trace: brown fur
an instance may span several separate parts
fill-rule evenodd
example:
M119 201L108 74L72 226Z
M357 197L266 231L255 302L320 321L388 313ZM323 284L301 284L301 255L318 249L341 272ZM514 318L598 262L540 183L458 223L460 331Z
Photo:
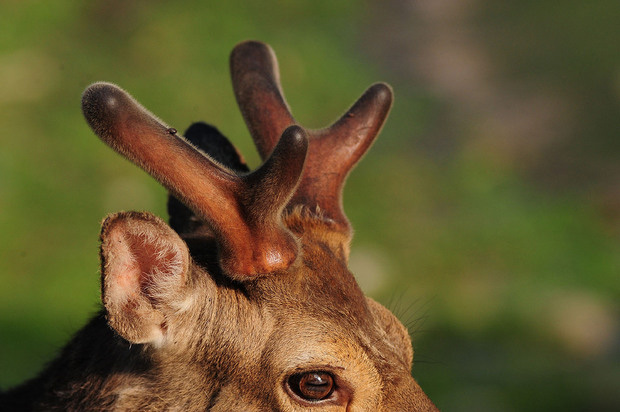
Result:
M344 178L361 154L355 153L346 168L341 170L334 193L312 197L312 173L319 173L316 163L305 173L298 167L278 165L291 156L276 154L270 157L274 171L244 175L243 180L263 188L276 201L267 215L253 209L269 200L248 196L235 182L219 196L217 210L226 214L226 203L236 197L234 214L246 217L224 229L218 227L226 217L209 216L194 230L179 235L160 219L148 213L120 212L105 219L101 233L102 311L86 325L38 377L0 396L0 410L73 410L226 411L309 410L334 411L419 411L436 409L410 375L413 353L407 329L384 307L364 295L347 267L350 236L346 219L340 209L339 195ZM287 383L291 375L318 370L333 377L335 390L323 400L311 401L298 395ZM160 179L189 202L198 215L209 207L194 205L202 195L185 195L189 189L177 186L172 168ZM272 260L272 254L259 250L260 263L248 257L266 240L276 241L276 250L292 251L292 261ZM244 244L237 242L248 233L258 233L259 243ZM293 158L305 157L305 148L295 143ZM224 170L229 181L237 182L233 172ZM159 167L151 163L142 166L151 172ZM260 234L261 230L274 231L267 238ZM298 199L310 198L306 205ZM245 265L248 271L236 270Z
M365 297L346 268L345 262L323 242L328 233L315 221L307 220L308 232L300 228L301 216L295 213L286 220L293 222L303 246L303 258L289 272L243 285L217 282L222 273L209 273L202 267L193 264L186 281L184 294L171 293L169 301L159 303L158 311L168 324L166 340L155 347L148 344L132 344L116 334L134 335L121 329L116 333L107 326L104 311L81 331L42 375L4 398L4 407L27 411L26 400L34 410L267 410L292 410L303 409L283 389L283 379L293 370L323 368L341 373L350 410L423 410L432 406L409 375L412 353L410 341L405 329L387 309ZM164 223L148 214L119 214L108 219L102 235L104 246L112 220L124 219L153 222L155 231L163 230ZM190 295L194 295L190 307L178 309L174 304ZM339 410L344 404L323 405L326 410ZM107 323L114 317L108 313Z

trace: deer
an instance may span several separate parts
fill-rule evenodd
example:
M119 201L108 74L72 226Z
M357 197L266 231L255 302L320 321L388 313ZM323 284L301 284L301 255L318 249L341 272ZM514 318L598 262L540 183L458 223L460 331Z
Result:
M102 141L153 176L168 190L169 225L150 212L118 212L105 217L100 234L101 310L85 325L38 376L0 395L0 409L24 411L138 411L429 411L437 409L412 376L413 348L407 329L389 310L363 293L347 266L353 229L342 208L342 191L347 176L378 135L392 106L393 91L385 82L372 85L334 124L321 130L306 129L295 122L281 88L277 59L271 47L258 41L245 41L234 47L229 60L234 94L263 163L252 172L234 146L214 127L204 122L193 123L182 136L138 103L132 96L114 84L102 82L91 84L82 94L82 111L89 126Z

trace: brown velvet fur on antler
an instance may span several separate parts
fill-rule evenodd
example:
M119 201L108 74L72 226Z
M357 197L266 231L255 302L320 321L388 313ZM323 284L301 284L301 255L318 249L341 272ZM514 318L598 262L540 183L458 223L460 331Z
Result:
M282 131L282 136L272 154L262 167L250 174L238 175L223 167L195 148L184 139L178 136L125 92L112 84L98 83L89 87L82 97L84 115L96 134L114 149L145 169L173 193L180 198L208 223L217 236L220 246L222 267L230 276L242 279L246 277L267 274L287 269L297 257L298 247L295 240L281 222L282 211L293 193L303 169L307 148L307 139L301 127L294 126Z
M308 160L299 185L288 205L289 210L301 204L313 211L318 210L325 221L338 231L350 236L350 225L342 209L342 191L347 175L369 148L380 131L391 107L393 97L391 89L386 83L377 83L369 88L341 118L328 128L307 131L309 139ZM269 156L278 142L279 136L286 127L296 123L289 109L280 86L278 65L273 50L266 44L249 40L238 45L231 55L230 64L234 90L238 103L261 157L265 159Z

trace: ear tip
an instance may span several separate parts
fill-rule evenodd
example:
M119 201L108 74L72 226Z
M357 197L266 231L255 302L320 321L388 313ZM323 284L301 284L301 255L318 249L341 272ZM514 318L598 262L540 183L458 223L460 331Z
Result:
M118 212L112 213L105 217L101 225L102 227L102 232L106 232L118 224L126 224L131 223L143 225L151 225L163 228L167 227L166 223L162 219L150 212L140 211L122 211Z

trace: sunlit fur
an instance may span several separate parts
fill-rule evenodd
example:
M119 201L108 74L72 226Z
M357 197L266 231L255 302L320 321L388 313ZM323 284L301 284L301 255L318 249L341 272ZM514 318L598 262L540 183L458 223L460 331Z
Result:
M409 375L412 353L409 337L405 329L389 311L363 295L346 267L342 249L332 250L325 241L340 245L342 238L330 239L328 227L300 210L285 219L303 245L303 256L293 269L275 279L260 279L247 285L227 282L213 267L192 263L186 267L182 285L170 280L180 275L181 264L163 265L152 279L163 280L163 287L146 286L143 291L154 294L139 316L120 305L111 305L82 330L42 375L1 400L5 405L33 404L37 410L145 410L301 410L305 409L285 392L284 379L293 371L318 368L332 370L350 387L346 391L349 411L386 410L423 410L433 407ZM182 255L188 251L175 249L183 242L160 220L149 214L117 214L106 222L102 236L102 256L128 252L107 237L122 227L161 253L153 257L157 264L168 250ZM149 331L143 323L155 319L151 328L166 325L160 336L138 336L136 331ZM123 329L111 330L106 323L116 317L123 317ZM109 263L103 267L103 279L116 276ZM343 405L327 403L321 410L340 410ZM141 344L122 338L123 334L148 341ZM195 250L195 254L214 252Z

